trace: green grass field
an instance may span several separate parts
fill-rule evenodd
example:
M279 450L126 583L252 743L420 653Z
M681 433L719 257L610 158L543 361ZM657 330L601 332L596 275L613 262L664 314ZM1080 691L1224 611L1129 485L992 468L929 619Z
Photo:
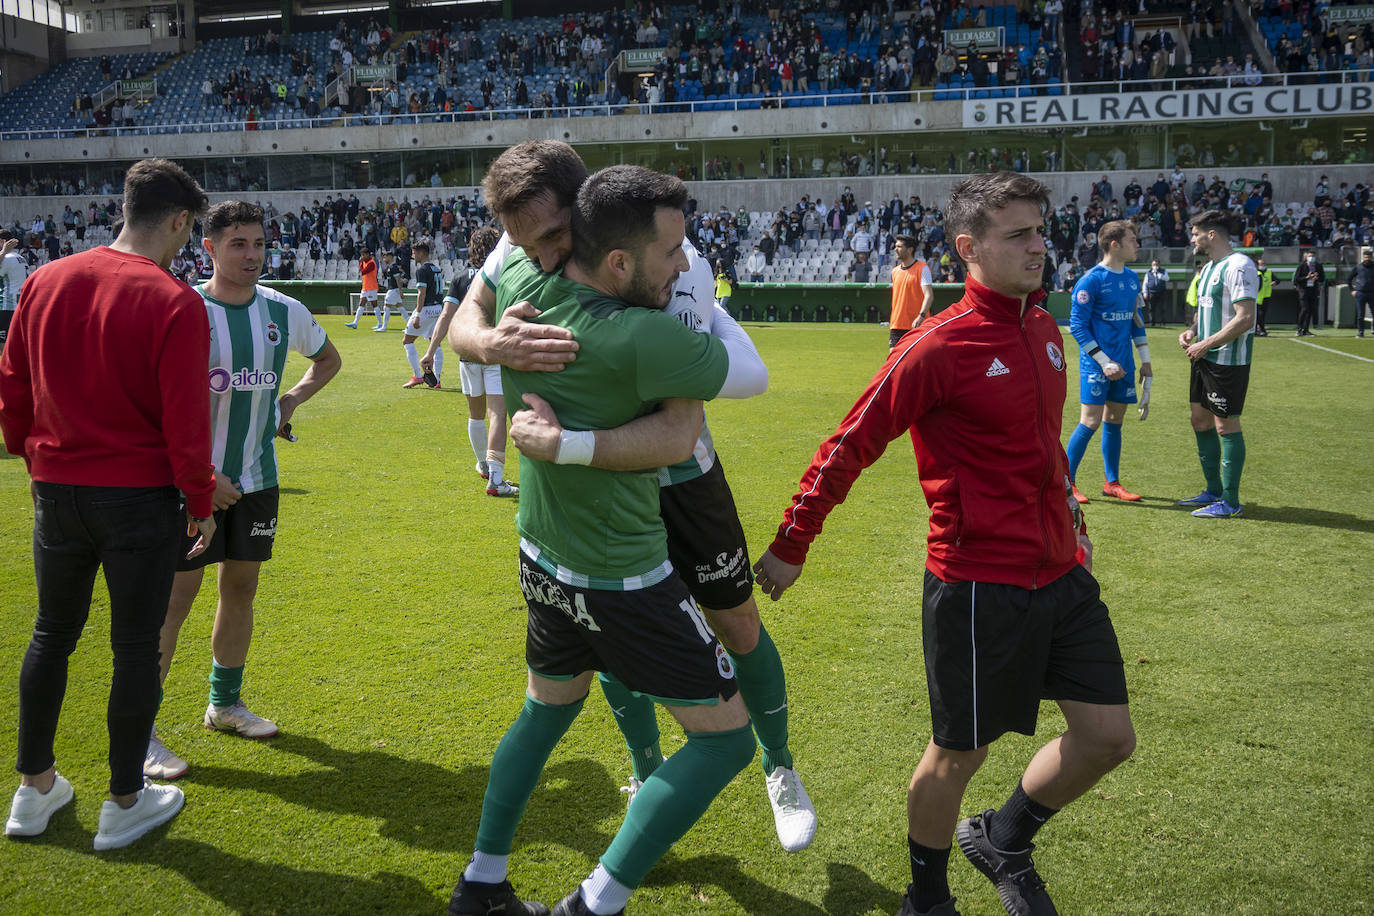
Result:
M513 501L486 498L473 471L459 392L400 389L408 373L398 335L349 331L331 316L323 321L345 357L342 375L294 417L298 444L282 444L283 498L275 559L264 569L244 696L283 728L280 738L258 743L203 731L213 594L208 584L185 628L158 722L166 744L190 760L184 812L170 824L121 852L95 855L90 846L108 777L104 710L110 675L107 600L98 583L87 634L74 656L56 755L78 796L37 840L0 841L0 913L440 913L472 847L491 752L522 701L524 606L517 585ZM1036 860L1063 914L1363 914L1374 908L1374 661L1374 490L1366 473L1374 453L1374 365L1275 337L1259 341L1245 419L1248 447L1241 520L1197 521L1172 504L1202 488L1186 409L1186 362L1171 330L1151 332L1157 377L1150 420L1126 419L1123 480L1146 498L1133 506L1096 499L1088 506L1099 576L1123 647L1139 744L1135 756L1043 830ZM908 442L898 439L832 515L797 587L762 611L788 667L794 753L822 820L815 845L798 855L780 851L757 764L738 777L630 902L632 914L894 914L909 876L904 838L904 788L929 731L918 615L927 518ZM816 445L830 432L886 354L886 329L868 325L764 325L750 329L772 371L772 391L750 402L719 402L707 410L755 555L765 548ZM523 894L553 904L587 873L620 824L628 762L604 702L594 695L550 763L517 835L511 878ZM0 728L14 750L18 672L35 615L27 481L21 460L0 462ZM1005 737L970 786L965 813L1000 804L1034 750L1063 723L1046 704L1037 738ZM1002 913L993 888L955 853L950 878L964 916ZM1326 332L1317 344L1374 358L1374 344ZM1094 439L1079 480L1092 493L1102 462ZM1065 432L1076 422L1076 374L1071 373ZM665 753L683 739L663 715Z

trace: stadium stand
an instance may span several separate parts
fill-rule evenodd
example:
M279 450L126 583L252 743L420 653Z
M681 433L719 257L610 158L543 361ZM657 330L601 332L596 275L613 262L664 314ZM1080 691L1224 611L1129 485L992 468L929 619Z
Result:
M1177 172L1130 178L1118 188L1105 176L1083 186L1052 213L1047 224L1051 254L1045 282L1054 289L1068 289L1085 268L1097 262L1096 232L1105 221L1124 218L1135 221L1142 243L1141 260L1160 255L1167 263L1187 263L1187 218L1203 209L1221 209L1233 215L1233 237L1245 246L1273 249L1279 259L1296 261L1299 249L1319 248L1326 263L1352 264L1359 246L1374 243L1374 179L1333 185L1318 175L1305 199L1275 202L1267 174ZM866 252L874 282L884 282L892 263L892 237L911 234L939 282L961 282L963 273L944 236L942 212L913 195L876 201L858 200L846 185L832 184L823 192L759 211L722 204L698 208L688 221L689 235L710 260L726 267L743 283L842 283L851 277L857 252ZM271 199L263 201L269 216L267 242L285 255L276 275L281 279L354 281L360 247L394 251L408 261L410 243L420 238L432 239L437 267L448 277L466 265L466 236L491 216L477 198L437 193L397 200L375 197L369 205L356 194L329 196L298 209L278 212ZM110 199L56 215L5 215L6 227L24 235L24 250L34 263L109 242L117 205ZM190 278L209 269L194 238L177 265ZM756 245L766 261L756 275L746 264Z
M681 4L639 20L627 11L449 22L435 28L393 34L371 22L340 23L334 31L307 31L268 41L218 36L177 57L148 53L110 59L112 73L157 79L154 99L122 98L92 58L69 59L0 98L0 135L12 140L40 129L74 133L94 129L138 134L254 130L349 123L428 122L444 120L806 107L910 101L925 89L933 101L1065 94L1069 83L1120 81L1113 89L1142 90L1212 77L1248 81L1272 72L1314 72L1319 80L1340 79L1339 71L1374 66L1371 25L1361 24L1352 43L1314 14L1298 19L1272 2L1257 18L1231 0L1218 4L1152 4L1147 15L1072 4L1064 16L1046 17L1042 5L935 4L894 4L895 16L786 9L776 21L744 9L739 19ZM645 73L617 75L616 54L632 48L665 49L664 55L638 68ZM971 37L958 29L984 30L978 47L946 47L943 42ZM90 111L74 111L73 100L88 95L96 105Z

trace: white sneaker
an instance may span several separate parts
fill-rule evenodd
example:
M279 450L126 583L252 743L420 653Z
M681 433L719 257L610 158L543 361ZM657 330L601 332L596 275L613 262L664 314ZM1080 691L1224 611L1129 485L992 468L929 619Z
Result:
M481 460L476 463L475 468L477 473L481 479L485 480L489 479L489 468L486 460Z
M517 496L519 492L518 486L508 481L503 480L498 483L492 483L489 481L486 490L487 496L502 497L508 497Z
M15 793L4 832L8 836L37 836L45 831L51 815L72 800L74 792L70 782L56 773L53 785L47 793L41 793L35 786L21 786Z
M793 852L807 848L813 840L817 827L817 818L814 807L795 770L777 766L766 779L767 790L774 813L776 830L781 844L786 851Z
M235 705L227 707L209 705L203 718L203 723L206 728L229 732L248 738L263 738L275 736L278 732L277 726L272 722L249 711L240 699Z
M153 829L171 820L182 809L185 795L179 787L154 784L145 779L144 787L139 793L134 805L126 809L109 800L103 802L100 810L98 831L94 839L94 849L100 851L121 848L130 844Z
M168 750L158 736L155 727L151 734L143 767L143 775L149 779L166 780L173 780L185 774L188 768L187 761Z
M641 780L631 776L629 781L629 785L620 787L620 792L627 795L627 808L632 804L636 795L643 784Z

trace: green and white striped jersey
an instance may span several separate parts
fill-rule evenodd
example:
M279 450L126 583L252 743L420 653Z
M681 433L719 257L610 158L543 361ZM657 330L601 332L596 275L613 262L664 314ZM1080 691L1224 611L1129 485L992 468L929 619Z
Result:
M1254 263L1246 254L1234 252L1225 258L1208 262L1200 271L1197 286L1197 338L1201 340L1216 333L1236 315L1234 303L1250 299L1253 304L1257 298L1259 287L1259 277ZM1252 309L1252 323L1239 337L1207 353L1204 358L1219 365L1249 365L1252 358L1254 326Z
M278 395L288 349L314 359L327 345L327 335L302 303L270 288L258 286L253 300L245 305L229 305L208 295L203 286L196 288L206 302L210 331L209 387L211 404L212 458L215 468L235 482L244 493L257 492L279 484L274 439L278 425Z

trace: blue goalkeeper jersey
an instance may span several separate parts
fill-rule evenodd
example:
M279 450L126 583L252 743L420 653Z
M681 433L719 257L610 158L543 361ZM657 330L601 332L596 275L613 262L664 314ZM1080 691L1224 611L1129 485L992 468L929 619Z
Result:
M1130 268L1115 273L1099 263L1088 271L1073 287L1069 328L1080 349L1080 367L1096 371L1097 365L1092 354L1099 349L1126 371L1128 379L1134 372L1135 344L1145 342L1146 336L1144 326L1136 321L1141 282Z

